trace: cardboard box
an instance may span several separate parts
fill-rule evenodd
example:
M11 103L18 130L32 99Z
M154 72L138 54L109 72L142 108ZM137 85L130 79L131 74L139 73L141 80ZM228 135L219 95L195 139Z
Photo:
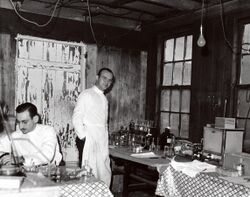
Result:
M0 189L19 189L23 181L24 177L14 176L5 176L1 175L0 178Z
M235 129L236 122L235 118L230 118L220 117L216 117L215 120L215 128L231 129Z
M204 127L203 136L203 151L206 152L222 156L226 153L230 152L231 153L241 153L242 151L243 141L244 129L242 128L233 129L215 128Z

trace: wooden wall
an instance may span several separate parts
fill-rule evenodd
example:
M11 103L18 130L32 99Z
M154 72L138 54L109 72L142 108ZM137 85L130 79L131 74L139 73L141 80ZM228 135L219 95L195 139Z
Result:
M191 112L192 116L191 120L190 129L191 133L190 138L198 142L203 135L203 127L207 124L213 124L216 116L223 116L224 108L225 106L227 109L226 116L232 116L232 114L229 114L229 110L225 104L226 98L229 105L230 101L230 96L229 98L230 90L228 89L231 85L232 54L230 48L226 45L221 27L220 18L215 18L206 21L205 30L206 28L206 39L207 43L204 48L199 48L196 44L198 37L197 33L195 34L194 41L193 55L192 84L192 95ZM227 32L232 32L233 22L231 23L227 23ZM232 41L232 34L227 33L227 38Z
M95 25L96 36L98 41L98 45L94 44L90 30L88 25L78 22L61 19L55 19L47 28L37 28L22 21L15 15L13 11L1 9L0 22L0 64L1 68L0 73L1 77L0 84L0 99L6 101L10 108L10 113L14 115L15 105L15 62L16 46L15 38L17 34L28 35L59 40L68 41L84 42L88 45L87 49L86 82L86 87L90 87L95 81L97 71L102 67L108 67L112 69L116 76L116 82L111 92L107 95L110 102L110 129L113 131L117 130L122 124L127 126L130 119L139 119L145 117L146 89L146 77L147 69L146 65L147 59L147 52L142 52L147 49L148 42L144 35L137 32L132 32L124 36L118 36L124 34L124 30L102 26ZM47 18L29 14L24 14L25 17L31 18L41 23L47 20Z
M4 33L0 33L0 100L2 100L6 101L9 105L9 109L12 113L15 107L14 105L15 101L14 94L15 96L15 74L14 70L15 60L15 52L12 52L12 48L16 47L15 46L14 42L11 35L3 32Z
M107 93L107 97L109 102L109 129L111 132L119 130L121 126L128 127L130 121L144 119L145 117L146 93L146 85L147 63L147 54L145 51L141 51L133 49L124 49L112 46L106 46L98 47L95 45L88 45L87 47L88 55L86 68L87 72L87 81L86 87L91 87L95 83L96 73L100 68L105 67L110 68L113 72L115 76L115 82L113 86L111 91Z
M140 120L145 118L146 82L146 69L147 53L136 50L115 48L113 47L100 47L98 51L97 63L98 69L102 67L108 67L112 69L115 75L116 80L112 90L108 95L108 99L110 102L110 114L109 121L110 131L116 131L122 126L128 127L130 121Z

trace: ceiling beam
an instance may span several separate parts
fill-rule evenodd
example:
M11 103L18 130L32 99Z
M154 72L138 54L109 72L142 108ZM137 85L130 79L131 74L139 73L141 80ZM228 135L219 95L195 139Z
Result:
M110 4L113 6L121 6L128 3L136 1L134 0L112 0L114 1Z
M193 0L140 0L138 1L142 1L146 3L150 3L153 4L170 8L180 10L195 10L200 8L201 7L201 3L199 3Z
M173 7L173 6L165 4L165 1L164 2L164 3L163 3L159 1L145 0L139 0L139 1L149 4L156 5L162 7L173 9L177 9Z
M139 17L129 17L121 15L118 15L110 13L97 11L91 11L91 16L94 17L102 15L105 16L113 17L115 19L126 19L139 22L142 23L147 22ZM88 12L84 13L83 15L88 17L89 16ZM152 19L151 21L153 21Z
M192 10L200 8L201 5L202 4L194 0L114 0L112 3L112 5L117 6L121 6L129 3L138 2L142 2L150 4L157 5L159 6L173 9L184 10L189 9L187 10Z

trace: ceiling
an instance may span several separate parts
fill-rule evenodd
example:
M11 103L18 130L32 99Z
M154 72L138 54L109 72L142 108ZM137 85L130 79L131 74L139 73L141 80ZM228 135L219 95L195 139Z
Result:
M13 2L16 8L20 11L47 15L51 16L55 8L54 16L81 21L89 21L93 24L102 24L140 31L142 27L175 17L198 11L200 11L202 6L202 0L1 0L2 5L4 1L11 6L11 2ZM204 0L204 8L208 8L213 6L220 5L220 1L224 2L234 1L232 0Z

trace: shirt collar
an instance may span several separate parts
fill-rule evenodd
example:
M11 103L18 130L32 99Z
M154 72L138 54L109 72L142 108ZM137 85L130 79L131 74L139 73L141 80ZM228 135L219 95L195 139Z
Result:
M104 94L104 91L100 90L95 84L93 87L93 88L97 93L101 93Z

